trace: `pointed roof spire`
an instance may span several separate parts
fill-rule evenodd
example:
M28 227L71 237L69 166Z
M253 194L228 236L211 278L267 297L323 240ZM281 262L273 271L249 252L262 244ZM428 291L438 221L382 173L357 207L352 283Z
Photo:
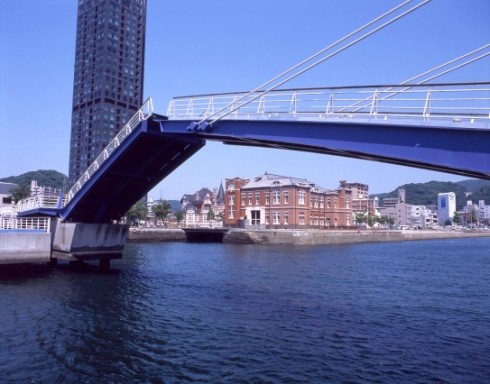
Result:
M225 200L225 194L223 186L222 181L221 181L219 189L216 197L216 201L218 205L224 204Z

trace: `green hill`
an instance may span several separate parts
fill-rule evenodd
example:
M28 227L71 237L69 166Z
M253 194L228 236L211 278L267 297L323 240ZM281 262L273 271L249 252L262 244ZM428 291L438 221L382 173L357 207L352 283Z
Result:
M456 199L457 209L461 209L465 206L467 201L472 200L474 204L480 200L485 200L486 204L490 204L490 181L486 180L481 180L470 179L457 182L447 182L433 181L425 183L413 183L400 186L392 192L373 195L370 197L378 197L380 205L382 207L384 198L398 197L398 189L405 189L406 193L406 202L415 205L437 205L437 196L439 193L452 192L456 193ZM468 192L472 193L466 197L466 196Z
M67 176L57 171L53 170L40 170L34 171L27 172L18 176L13 176L2 178L0 178L0 181L5 182L14 183L18 185L22 185L25 184L30 185L32 180L37 181L38 186L49 187L64 190L67 186L68 180Z

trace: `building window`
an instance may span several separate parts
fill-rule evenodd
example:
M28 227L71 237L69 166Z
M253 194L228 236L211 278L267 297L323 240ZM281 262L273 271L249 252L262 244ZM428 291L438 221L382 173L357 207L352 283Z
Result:
M276 225L280 224L280 212L273 212L273 220L274 220L273 224Z
M270 221L269 218L269 212L266 212L265 215L265 223L268 225Z
M299 191L298 194L298 204L304 205L305 203L305 192L303 191Z
M266 193L265 196L266 201L266 205L269 205L270 203L270 194L268 193Z
M318 208L318 199L319 198L315 197L314 202L314 207L317 208Z
M273 204L280 204L280 192L278 191L274 191L273 194L273 199L274 197Z
M255 196L255 205L259 205L260 203L260 193L256 193Z
M345 204L347 209L348 209L350 204L349 197L350 196L345 196Z
M289 214L288 212L284 212L284 224L287 225L289 224Z
M334 208L337 208L337 198L334 198Z
M327 198L327 208L331 208L331 199L329 198Z
M241 205L244 206L245 206L245 198L246 198L245 194L241 194Z
M320 199L320 208L324 208L324 199L322 196Z
M252 205L252 199L253 195L254 194L250 193L248 195L248 205Z
M284 204L286 205L288 204L288 200L289 194L288 192L284 192L283 194L284 198Z
M235 196L231 195L229 197L229 204L230 206L234 206L234 197Z
M330 226L331 224L330 220L328 217L326 220L326 226Z
M300 212L299 215L299 225L305 225L305 216L304 212Z
M233 209L230 209L229 212L229 219L234 219L234 213Z

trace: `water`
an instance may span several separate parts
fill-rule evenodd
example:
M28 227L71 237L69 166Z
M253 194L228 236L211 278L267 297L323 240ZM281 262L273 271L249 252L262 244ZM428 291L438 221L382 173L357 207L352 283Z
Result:
M297 247L182 243L128 244L122 260L113 261L110 274L100 274L95 264L77 272L63 265L53 269L41 265L30 268L28 275L0 279L0 383L61 383L72 382L95 383L201 383L297 383L328 382L353 383L489 383L490 372L490 238L467 239L335 246Z

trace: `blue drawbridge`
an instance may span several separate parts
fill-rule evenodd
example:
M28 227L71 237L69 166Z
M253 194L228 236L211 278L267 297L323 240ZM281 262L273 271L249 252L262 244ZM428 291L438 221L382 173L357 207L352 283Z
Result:
M354 89L349 88L285 90L271 92L236 111L233 101L241 98L243 94L209 95L173 99L165 116L153 113L150 98L86 171L57 207L32 207L19 212L19 216L50 214L67 221L90 223L105 223L120 219L143 196L211 140L233 145L268 147L304 151L383 162L445 172L490 180L490 92L488 83L472 84L450 84L412 87L410 93L395 91L392 86ZM448 103L449 89L458 106L441 106ZM221 110L222 118L213 120L208 117ZM480 93L480 97L474 96L475 89ZM227 106L228 111L222 109L220 104Z

